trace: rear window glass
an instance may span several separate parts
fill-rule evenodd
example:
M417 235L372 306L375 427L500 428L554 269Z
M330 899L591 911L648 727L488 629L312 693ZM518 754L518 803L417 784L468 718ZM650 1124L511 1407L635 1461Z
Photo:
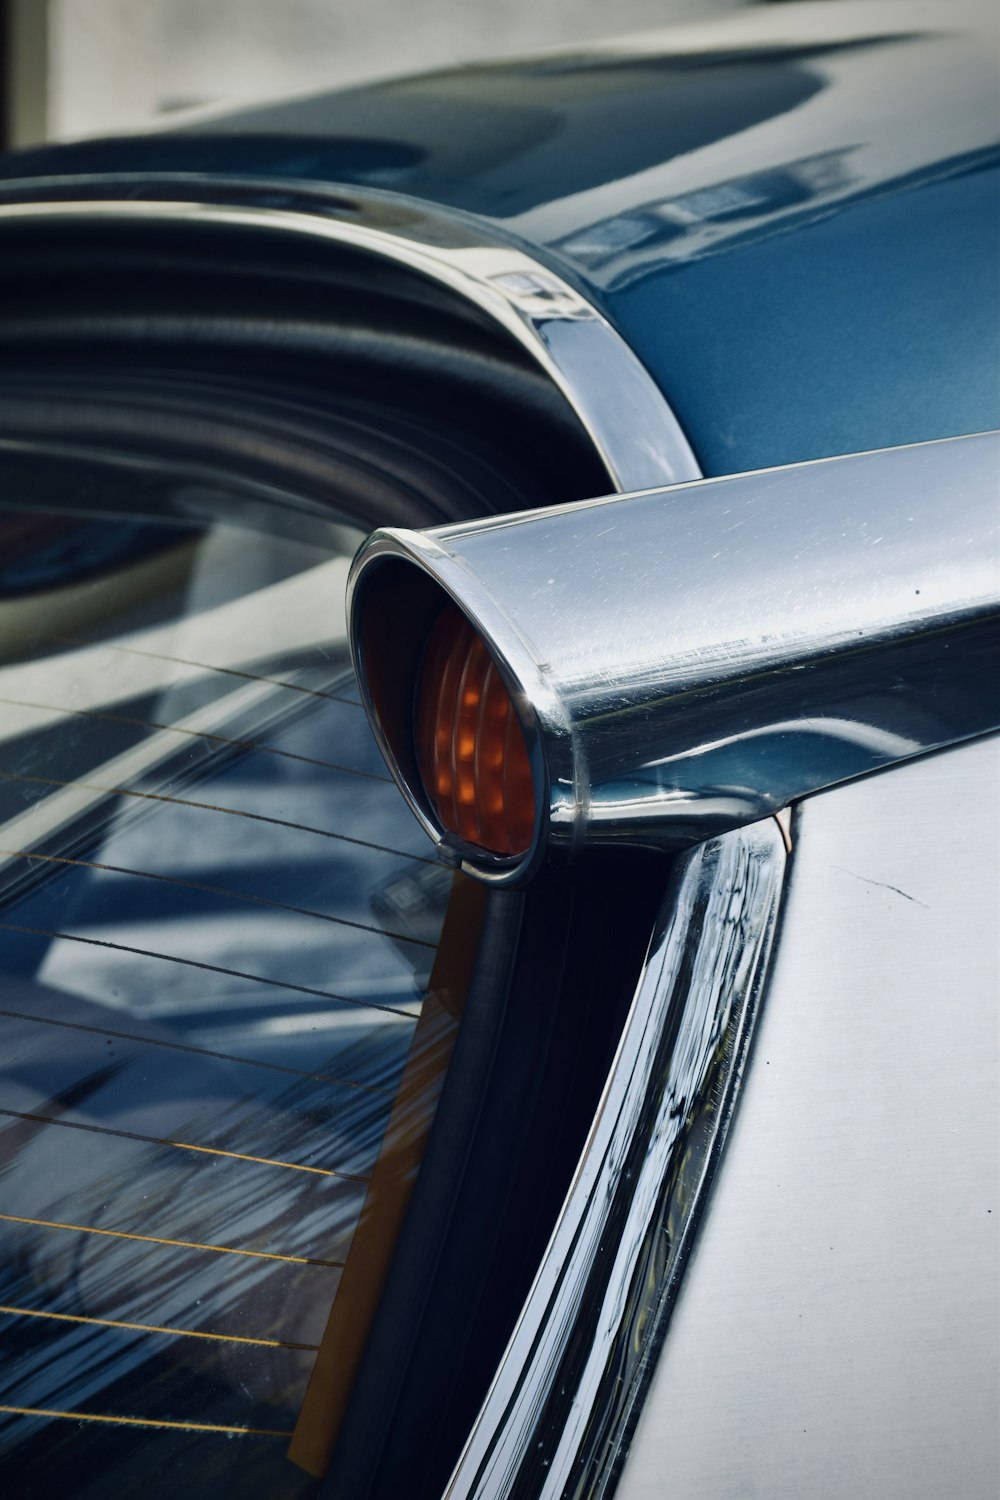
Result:
M0 511L0 1327L0 1464L19 1494L176 1494L180 1484L206 1494L233 1485L260 1495L311 1494L329 1412L341 1409L350 1381L350 1347L362 1338L433 1108L458 1009L432 982L451 884L385 771L360 706L346 642L343 595L358 529L260 504L187 523L57 508ZM305 1400L327 1325L347 1352L344 1372L327 1342L324 1391ZM382 1210L371 1202L372 1176L388 1184ZM356 1304L335 1310L339 1289L351 1282Z

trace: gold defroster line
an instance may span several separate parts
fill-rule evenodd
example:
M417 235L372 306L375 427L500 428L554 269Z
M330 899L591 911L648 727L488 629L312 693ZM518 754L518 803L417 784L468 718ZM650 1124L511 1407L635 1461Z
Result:
M263 1436L287 1439L291 1434L285 1430L263 1429L215 1424L184 1422L161 1419L129 1417L52 1409L24 1407L0 1404L0 1413L32 1417L59 1418L135 1427L239 1435Z
M343 1262L221 1246L105 1229L62 1222L0 1213L0 1221L79 1232L101 1236L186 1248L222 1254L229 1254L289 1263L314 1265L326 1268L342 1268Z
M0 1304L0 1314L5 1314L143 1332L273 1348L280 1348L314 1353L318 1346L310 1344L193 1330L121 1320L115 1320L26 1308L12 1305Z
M0 1116L112 1136L157 1146L168 1147L263 1165L271 1166L363 1184L368 1182L367 1176L299 1164L165 1138L158 1138L135 1132L53 1117L35 1113L0 1108Z

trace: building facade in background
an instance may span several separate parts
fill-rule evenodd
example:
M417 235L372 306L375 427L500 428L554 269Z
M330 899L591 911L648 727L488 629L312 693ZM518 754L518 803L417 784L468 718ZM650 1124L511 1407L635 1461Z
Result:
M611 9L599 0L494 0L489 6L446 0L284 0L277 6L269 0L0 0L7 30L6 145L144 129L190 107L237 105L290 93L322 90L366 80L567 44L704 17L736 8L740 0L621 0Z

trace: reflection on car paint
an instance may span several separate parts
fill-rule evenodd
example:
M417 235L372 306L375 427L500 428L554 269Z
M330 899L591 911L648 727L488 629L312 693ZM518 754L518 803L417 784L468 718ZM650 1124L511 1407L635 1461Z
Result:
M729 242L738 228L750 234L763 228L772 233L777 215L816 208L834 196L844 196L852 184L851 158L854 148L819 154L719 182L710 187L652 201L576 232L557 242L558 248L603 276L614 279L619 258L627 281L635 278L649 261L657 268L673 260L686 260Z

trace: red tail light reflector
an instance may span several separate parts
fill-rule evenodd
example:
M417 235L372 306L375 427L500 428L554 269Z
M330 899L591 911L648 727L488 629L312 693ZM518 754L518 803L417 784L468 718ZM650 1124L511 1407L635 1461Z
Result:
M519 855L530 847L535 821L534 795L529 759L523 731L506 687L484 643L457 607L449 605L438 617L429 635L417 682L414 725L417 760L424 789L445 830L498 855Z

